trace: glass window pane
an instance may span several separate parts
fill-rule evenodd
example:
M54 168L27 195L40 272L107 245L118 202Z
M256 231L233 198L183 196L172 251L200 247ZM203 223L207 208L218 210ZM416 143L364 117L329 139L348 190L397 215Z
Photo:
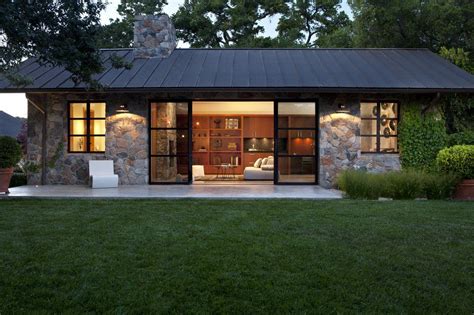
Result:
M377 103L375 102L365 102L361 103L361 118L376 118L378 109L377 108Z
M280 140L286 139L283 147L282 144L284 144L280 141L280 146L279 155L285 155L289 154L292 155L315 155L315 144L316 132L312 130L280 130L279 133Z
M174 156L170 157L151 157L151 181L156 183L157 182L161 182L178 183L187 182L189 173L188 164L188 157L179 157Z
M363 135L376 135L377 131L377 121L375 120L361 120L361 127L360 134Z
M90 137L90 151L93 152L104 152L105 150L105 136L92 136L94 137Z
M87 116L87 104L85 103L70 103L70 118L86 118Z
M151 135L151 155L165 155L188 154L188 137L187 130L152 130Z
M278 157L279 169L279 182L294 182L298 183L311 182L315 182L315 168L314 157Z
M396 103L381 103L381 118L385 116L387 118L397 118L398 116L398 104Z
M103 135L106 133L105 120L90 120L90 134L93 135Z
M70 134L73 135L86 135L87 133L87 121L85 120L70 120Z
M361 151L364 152L376 152L377 148L376 143L376 137L361 137Z
M151 128L188 128L188 103L179 103L167 102L165 103L151 103Z
M380 140L380 151L385 153L396 152L397 152L397 137L391 137L385 138L387 137L381 137Z
M93 118L106 118L106 104L104 103L90 103L90 117Z
M71 136L70 138L69 145L70 151L75 152L86 152L87 150L87 138L84 136Z
M315 114L316 106L315 102L278 102L278 115L288 117L288 127L293 128L315 128L316 126ZM282 121L283 126L279 126L279 128L284 128L286 124Z

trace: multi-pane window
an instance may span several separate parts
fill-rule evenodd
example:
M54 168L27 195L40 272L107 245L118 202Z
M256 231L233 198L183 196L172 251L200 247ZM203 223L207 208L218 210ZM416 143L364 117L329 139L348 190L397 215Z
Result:
M105 152L105 134L106 104L103 102L71 102L69 105L69 152Z
M394 153L398 152L398 145L397 141L398 131L399 103L395 102L361 102L361 127L360 131L361 139L361 151L367 153Z

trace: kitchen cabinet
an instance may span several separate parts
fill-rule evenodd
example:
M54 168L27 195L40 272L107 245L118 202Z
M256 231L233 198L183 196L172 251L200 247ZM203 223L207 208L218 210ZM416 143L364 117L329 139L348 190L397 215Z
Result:
M274 133L274 129L273 117L244 117L244 127L243 134L244 138L273 138Z

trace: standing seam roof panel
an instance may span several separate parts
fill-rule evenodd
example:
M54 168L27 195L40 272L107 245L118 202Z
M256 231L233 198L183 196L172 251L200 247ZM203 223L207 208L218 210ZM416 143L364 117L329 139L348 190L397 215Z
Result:
M425 49L176 49L167 59L156 58L148 59L134 58L133 49L113 49L100 52L106 68L103 72L94 76L101 84L110 89L173 88L191 89L196 88L251 88L256 89L277 88L349 89L397 89L441 91L450 89L465 92L474 92L474 76ZM71 78L71 74L62 67L54 67L40 64L37 59L31 58L20 65L19 74L33 79L33 83L26 87L14 87L7 80L0 78L0 91L18 92L47 90L85 91L85 84L75 85ZM110 60L111 53L124 56L134 64L132 69L114 69Z
M213 86L216 79L215 75L217 71L219 64L219 59L221 54L221 50L205 50L206 56L203 66L203 70L206 69L206 70L201 72L197 82L197 87Z
M250 83L249 81L250 75L248 64L249 64L249 52L246 50L236 50L234 57L234 69L232 77L232 86L241 87L248 87Z
M179 87L181 81L186 74L194 54L187 54L182 52L182 58L177 59L174 63L168 74L166 75L165 79L161 85L163 87Z
M207 54L203 51L197 51L196 54L193 54L186 70L184 74L179 83L179 87L195 87L198 81L199 75L201 73L204 62Z

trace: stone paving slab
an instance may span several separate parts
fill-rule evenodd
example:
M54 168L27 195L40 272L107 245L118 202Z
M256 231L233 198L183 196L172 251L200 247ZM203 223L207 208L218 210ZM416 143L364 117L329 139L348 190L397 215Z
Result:
M275 198L286 199L342 199L341 191L325 189L319 186L268 185L129 185L122 185L117 188L99 189L92 189L87 186L71 185L24 186L11 188L9 195L0 195L0 198L6 199L13 198L114 198L165 198L170 199L193 198L222 199L271 199Z

